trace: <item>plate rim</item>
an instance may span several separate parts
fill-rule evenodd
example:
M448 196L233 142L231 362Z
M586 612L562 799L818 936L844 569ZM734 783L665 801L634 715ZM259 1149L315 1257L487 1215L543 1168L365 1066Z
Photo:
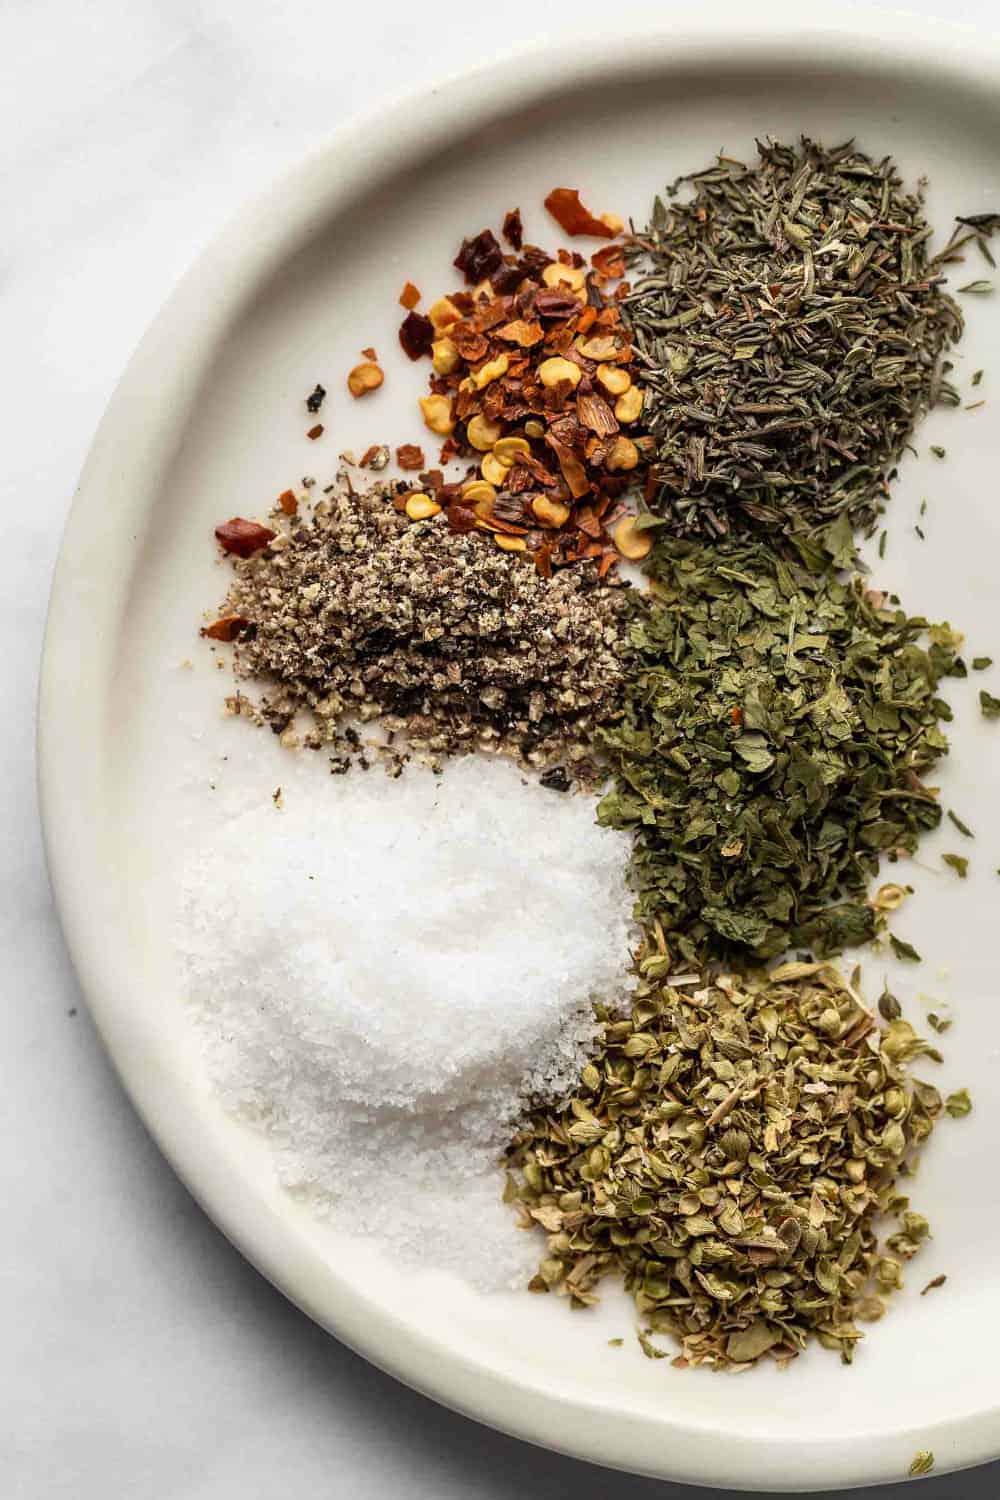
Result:
M504 68L497 58L397 96L346 122L241 209L194 261L170 294L131 357L97 430L64 529L51 589L39 681L37 763L43 839L59 920L86 1002L121 1083L160 1149L196 1200L245 1258L310 1317L376 1366L443 1405L516 1437L605 1467L694 1484L742 1489L821 1489L902 1480L899 1433L881 1442L784 1437L781 1441L698 1429L688 1422L621 1412L609 1425L589 1403L532 1390L363 1303L312 1248L294 1242L280 1218L247 1203L221 1161L205 1160L200 1132L173 1107L172 1087L128 1021L128 993L135 974L102 935L112 912L93 870L105 784L101 753L103 713L114 675L115 641L150 503L183 431L199 381L221 334L260 284L316 230L380 177L418 163L446 142L458 114L464 133L541 100L554 84L619 81L656 70L766 66L868 67L893 76L914 71L1000 95L1000 40L976 29L904 14L814 13L806 24L785 8L748 22L745 11L728 3L708 15L671 25L593 28L570 45L542 42L508 51ZM914 1432L914 1446L934 1446L942 1460L939 1474L1000 1456L1000 1391L991 1407ZM152 383L177 396L151 424L145 395ZM421 107L419 141L412 130L413 105ZM81 619L92 633L89 646L80 648Z

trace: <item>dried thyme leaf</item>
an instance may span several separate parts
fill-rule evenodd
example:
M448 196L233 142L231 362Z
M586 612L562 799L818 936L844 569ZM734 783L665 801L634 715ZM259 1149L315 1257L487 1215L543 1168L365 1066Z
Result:
M639 1340L648 1358L664 1357L652 1339L665 1334L680 1343L682 1364L743 1368L767 1356L785 1363L813 1337L849 1363L862 1333L856 1320L881 1317L885 1296L902 1283L901 1260L916 1254L929 1233L927 1221L899 1195L896 1182L943 1110L939 1091L907 1076L910 1062L936 1053L900 1018L881 1029L850 983L832 964L793 962L774 969L706 978L685 975L683 988L657 978L640 978L628 1017L599 1007L604 1032L579 1093L531 1113L508 1152L526 1225L544 1225L548 1238L539 1287L582 1307L593 1303L601 1278L620 1272L642 1318ZM896 1254L880 1249L875 1226L880 1214L899 1214ZM660 950L655 941L639 960L639 972Z
M944 1274L940 1274L931 1279L923 1288L920 1294L923 1297L933 1290L938 1289L946 1283L948 1277Z
M940 270L956 247L956 239L933 261L928 254L930 233L920 196L906 192L892 158L874 161L849 143L831 150L804 138L797 147L765 140L753 166L726 158L673 184L670 205L657 198L649 227L632 241L633 290L622 302L645 368L645 422L656 444L648 502L681 534L714 536L758 527L816 530L841 514L869 532L886 502L886 471L900 457L918 417L935 404L959 404L959 395L940 366L940 355L962 333L962 314L941 286ZM673 197L683 183L691 198ZM990 227L972 231L980 240Z
M979 700L983 717L990 720L1000 717L1000 698L992 695L984 689L979 691Z
M944 853L942 857L943 862L955 871L962 880L967 877L969 863L968 858L952 853Z
M930 1473L934 1466L934 1453L929 1450L919 1450L907 1470L909 1477L917 1477Z
M993 663L993 659L986 656L972 658L972 669L978 671L988 669Z
M948 1114L953 1118L962 1118L968 1115L972 1109L972 1101L968 1089L963 1088L948 1095L945 1100L944 1106Z
M946 457L946 449L939 445L930 445L930 452L937 458L942 459ZM922 503L921 514L923 514L926 506L926 501Z
M972 830L955 814L953 810L949 809L946 814L948 818L959 832L964 836L970 838L975 838Z
M900 939L894 934L889 934L890 945L895 956L900 960L912 962L921 962L921 956L911 944Z
M914 852L921 834L941 822L940 806L921 778L948 747L940 722L950 712L936 694L942 675L956 670L958 639L947 627L908 617L886 597L831 573L829 551L813 545L783 558L761 542L728 540L709 547L660 537L647 565L653 590L631 597L623 715L598 735L615 772L615 785L598 807L600 822L636 833L633 871L642 919L659 919L671 948L697 967L705 955L747 951L764 959L797 944L827 954L872 938L882 918L864 896L884 853Z

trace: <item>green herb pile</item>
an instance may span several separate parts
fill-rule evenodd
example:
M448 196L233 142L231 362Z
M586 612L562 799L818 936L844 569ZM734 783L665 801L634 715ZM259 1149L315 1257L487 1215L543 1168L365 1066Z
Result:
M654 952L641 966L644 973L630 1018L607 1017L600 1053L584 1070L578 1091L553 1109L535 1111L512 1149L507 1199L520 1203L524 1221L548 1232L548 1253L532 1286L589 1305L602 1276L620 1270L646 1327L639 1339L650 1358L663 1355L649 1334L671 1334L682 1346L677 1363L745 1367L766 1354L786 1362L804 1346L810 1334L849 1361L861 1334L856 1321L876 1319L885 1311L883 1296L902 1284L902 1263L916 1253L929 1228L896 1187L914 1148L927 1138L943 1105L937 1089L907 1076L907 1063L922 1054L938 1055L900 1018L881 1031L851 984L830 965L793 963L772 972L723 977L690 992L661 978L670 960ZM882 1213L899 1215L899 1226L880 1251L873 1221Z
M906 615L894 600L838 576L824 548L804 548L783 557L761 542L732 540L708 545L660 540L648 563L652 593L633 596L623 717L600 735L614 770L614 786L598 807L601 823L636 832L633 872L642 920L658 919L672 948L697 966L714 957L769 958L797 945L827 955L873 937L878 914L864 897L882 855L913 851L922 832L939 824L942 810L922 777L948 746L940 725L951 713L936 691L943 674L962 669L953 632Z
M647 490L651 505L682 534L720 535L759 524L811 529L845 512L854 524L869 531L885 502L887 469L898 459L919 416L935 403L959 404L958 394L945 378L940 357L964 326L957 305L942 289L941 268L966 239L985 240L989 224L963 229L938 258L927 254L931 233L919 196L905 192L892 158L874 161L849 143L828 151L805 138L798 147L758 142L759 162L752 167L723 156L709 169L677 180L694 188L690 199L655 202L651 223L634 241L636 288L623 305L638 349L646 394L645 423L658 444Z

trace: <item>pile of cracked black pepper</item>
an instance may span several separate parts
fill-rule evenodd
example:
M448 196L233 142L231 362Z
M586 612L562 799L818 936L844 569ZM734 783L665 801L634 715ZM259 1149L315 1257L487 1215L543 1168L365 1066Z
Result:
M236 574L223 607L227 620L237 620L236 677L259 680L264 690L255 700L240 691L228 700L230 710L267 724L287 742L329 751L336 771L378 756L397 772L411 755L434 765L447 756L480 750L502 753L546 774L547 783L558 790L598 779L592 748L596 727L620 711L622 680L623 589L600 584L593 570L571 569L545 581L519 557L483 546L479 537L456 534L438 519L414 524L396 509L394 487L378 486L358 495L344 483L292 517L276 511L274 539L250 557L233 559ZM367 734L364 726L377 718L377 733Z

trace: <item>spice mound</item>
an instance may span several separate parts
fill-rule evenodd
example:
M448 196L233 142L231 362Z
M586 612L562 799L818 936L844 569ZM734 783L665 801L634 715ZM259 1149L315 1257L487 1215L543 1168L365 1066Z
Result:
M442 516L415 524L395 509L393 488L377 487L359 496L343 485L306 511L273 517L277 535L250 558L233 558L235 575L221 615L241 622L234 657L237 677L264 679L266 684L257 706L241 693L229 700L231 710L264 721L288 740L296 736L292 721L301 710L309 717L306 745L333 748L343 769L363 743L352 723L377 719L388 742L381 750L397 769L409 753L431 761L478 749L500 752L533 767L559 770L564 785L598 775L592 754L593 733L620 709L624 587L602 585L591 568L565 569L546 580L517 556L483 546L478 537L453 532Z
M637 281L622 308L631 325L646 391L644 420L657 448L646 493L652 506L682 533L716 535L757 525L812 528L846 512L854 525L870 530L884 505L887 468L899 459L916 420L934 403L958 404L958 394L944 378L940 357L964 326L957 305L942 289L942 267L956 247L954 240L936 259L927 255L931 231L919 196L906 192L892 158L874 161L849 143L828 151L805 138L798 148L767 141L752 167L730 158L675 182L693 187L690 199L656 203L650 225L634 244Z
M471 286L435 300L426 317L410 312L399 333L411 357L431 356L430 394L419 402L426 427L445 438L440 461L461 458L475 461L463 483L440 486L437 496L454 528L492 534L498 547L528 552L540 573L577 560L592 559L603 577L628 550L607 531L621 511L619 502L651 444L638 430L644 400L629 329L623 324L618 298L626 291L623 247L609 244L592 254L589 266L579 253L561 250L554 257L538 247L518 244L517 253L504 255L490 230L466 241L455 262Z
M907 1065L923 1053L938 1057L901 1018L881 1029L848 980L829 964L790 963L772 972L699 980L698 976L656 977L669 961L653 953L627 1019L608 1014L599 1053L584 1067L577 1091L555 1110L538 1110L512 1147L508 1196L520 1203L525 1226L539 1225L548 1233L548 1253L532 1286L584 1305L597 1301L594 1288L608 1272L621 1271L646 1326L640 1340L650 1358L664 1355L650 1335L669 1334L682 1346L676 1364L744 1368L766 1355L783 1362L795 1357L811 1336L849 1362L862 1334L856 1323L882 1316L885 1295L902 1284L902 1263L916 1253L929 1227L895 1186L914 1149L927 1138L943 1105L937 1089L908 1076ZM877 1214L896 1214L900 1224L880 1250L874 1224Z
M266 794L190 850L182 876L176 942L190 1004L206 1041L209 1072L227 1107L268 1136L281 1182L351 1232L378 1236L389 1251L458 1271L474 1282L501 1287L530 1266L530 1248L512 1231L496 1164L527 1099L552 1097L572 1085L597 1030L591 1001L599 993L625 999L629 981L630 899L625 885L628 839L597 827L591 797L554 797L507 762L469 756L449 766L442 779L418 767L400 779L318 776L315 761L286 757L280 808ZM259 784L266 741L245 736L243 751Z
M938 794L921 779L948 746L940 725L951 713L936 691L944 674L964 672L953 631L905 614L896 600L837 574L829 549L841 529L847 558L851 540L842 520L821 545L782 557L762 542L730 540L711 545L660 540L648 566L653 588L646 597L633 593L624 716L600 734L614 768L616 785L599 806L603 823L636 831L634 874L643 919L660 921L672 948L695 966L712 957L775 957L795 945L825 956L874 937L880 916L865 894L882 857L914 852L921 834L941 822Z

